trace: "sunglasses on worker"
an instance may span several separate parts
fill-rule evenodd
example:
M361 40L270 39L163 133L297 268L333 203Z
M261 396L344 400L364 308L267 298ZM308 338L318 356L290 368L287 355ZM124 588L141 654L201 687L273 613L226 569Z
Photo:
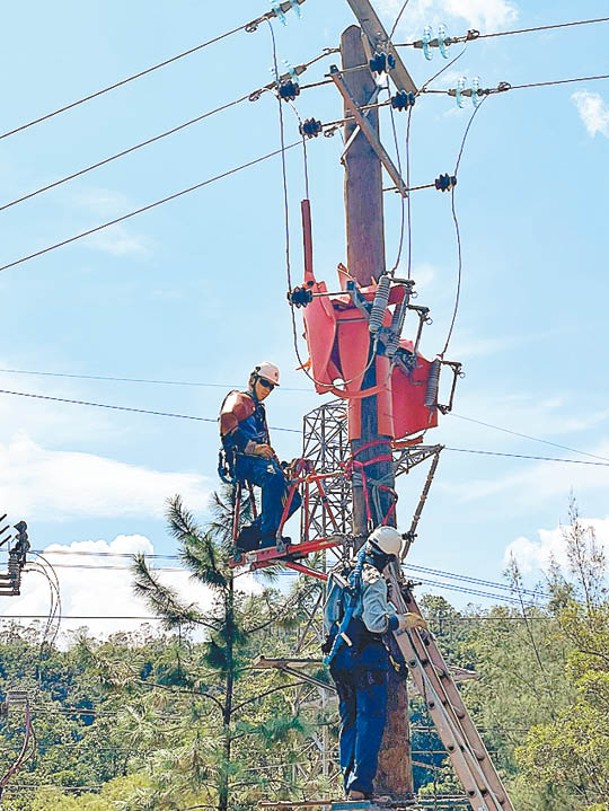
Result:
M272 392L275 387L275 385L271 382L267 380L262 378L258 378L258 383L264 388Z

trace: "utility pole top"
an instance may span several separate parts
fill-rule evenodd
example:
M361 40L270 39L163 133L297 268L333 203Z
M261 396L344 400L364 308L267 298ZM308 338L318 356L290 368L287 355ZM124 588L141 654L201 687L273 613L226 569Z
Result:
M395 47L390 43L389 36L369 0L347 0L370 44L373 51L379 51L393 56L395 63L394 67L388 67L388 72L398 90L408 92L417 93L417 88Z

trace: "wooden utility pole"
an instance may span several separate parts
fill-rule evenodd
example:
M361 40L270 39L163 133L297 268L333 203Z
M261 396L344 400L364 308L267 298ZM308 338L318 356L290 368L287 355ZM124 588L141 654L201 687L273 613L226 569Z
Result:
M345 141L348 146L343 162L345 166L345 197L348 269L359 285L366 286L378 279L385 270L385 251L381 160L362 130L354 137L356 121L345 124ZM406 687L391 670L389 695L388 716L375 786L376 794L388 794L396 801L407 798L413 791ZM361 28L352 26L343 33L341 40L342 67L345 71L343 81L353 101L359 106L365 106L377 97L377 84L370 70ZM352 452L361 463L378 456L391 457L390 436L379 436L376 396L362 399L361 410L361 438L352 442ZM361 482L355 481L353 491L354 535L362 540L368 533L364 490ZM395 483L392 461L382 461L366 467L366 478L381 480L393 488ZM364 377L362 389L373 388L377 383L375 366L373 362ZM378 111L370 109L367 120L377 139L379 134ZM379 522L391 506L391 496L383 491L381 495L381 517L375 518ZM345 103L345 117L352 115L350 104ZM375 445L359 453L359 449L371 443Z

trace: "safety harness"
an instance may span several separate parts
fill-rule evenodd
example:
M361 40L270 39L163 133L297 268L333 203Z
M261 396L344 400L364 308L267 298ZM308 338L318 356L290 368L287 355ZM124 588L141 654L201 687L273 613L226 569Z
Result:
M357 555L356 563L347 580L340 578L336 574L332 575L342 589L340 609L343 616L338 625L329 650L323 661L329 666L337 654L344 645L352 647L354 642L349 638L347 632L352 621L358 597L362 592L362 574L366 556L366 545L364 545Z

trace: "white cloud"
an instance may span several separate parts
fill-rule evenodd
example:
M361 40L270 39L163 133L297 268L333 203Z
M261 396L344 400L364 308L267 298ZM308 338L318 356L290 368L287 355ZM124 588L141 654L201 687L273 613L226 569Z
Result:
M155 551L150 539L141 535L120 535L109 542L102 540L75 541L69 544L53 544L43 550L43 555L54 567L59 580L63 615L67 617L61 625L63 631L88 626L94 636L101 636L120 631L136 631L146 620L108 619L106 617L150 617L151 613L145 602L133 593L129 555L139 552L153 555ZM49 591L43 581L43 576L35 571L35 567L27 565L22 577L22 592L20 596L3 602L0 615L47 615L50 605ZM176 560L158 563L160 581L177 590L183 602L196 604L203 612L211 607L213 596L210 590L192 578L189 572L180 568ZM246 592L259 592L262 587L257 577L247 574L239 578L239 590ZM154 630L161 627L157 620L151 623ZM87 620L79 617L98 617L102 619Z
M141 236L131 234L125 226L119 223L92 235L87 239L85 244L94 249L116 256L148 255L151 251L150 241ZM111 219L119 217L134 207L127 198L119 193L106 189L91 189L76 195L75 200L77 205L91 212L100 218Z
M580 91L573 94L571 98L576 106L581 119L584 124L589 135L593 137L598 133L600 133L609 139L609 106L599 94L586 91Z
M204 508L211 488L208 480L200 475L152 470L87 453L48 450L39 445L23 432L4 444L0 444L0 487L5 503L10 503L12 512L29 515L30 519L55 521L73 517L162 516L166 498L179 492L194 510Z
M438 24L464 21L470 27L477 28L484 32L502 30L515 21L519 14L517 5L509 0L411 0L401 19L397 31L420 36L425 25L431 25L437 29ZM378 4L378 8L385 15L387 28L389 31L403 4L403 0L381 0Z
M508 563L512 557L516 560L523 574L534 574L540 571L547 573L551 562L556 561L561 567L566 568L568 564L566 546L561 526L551 530L541 529L537 532L538 538L534 540L521 536L508 545L504 557L504 563ZM609 557L609 518L604 519L580 519L583 526L593 528L597 542Z

